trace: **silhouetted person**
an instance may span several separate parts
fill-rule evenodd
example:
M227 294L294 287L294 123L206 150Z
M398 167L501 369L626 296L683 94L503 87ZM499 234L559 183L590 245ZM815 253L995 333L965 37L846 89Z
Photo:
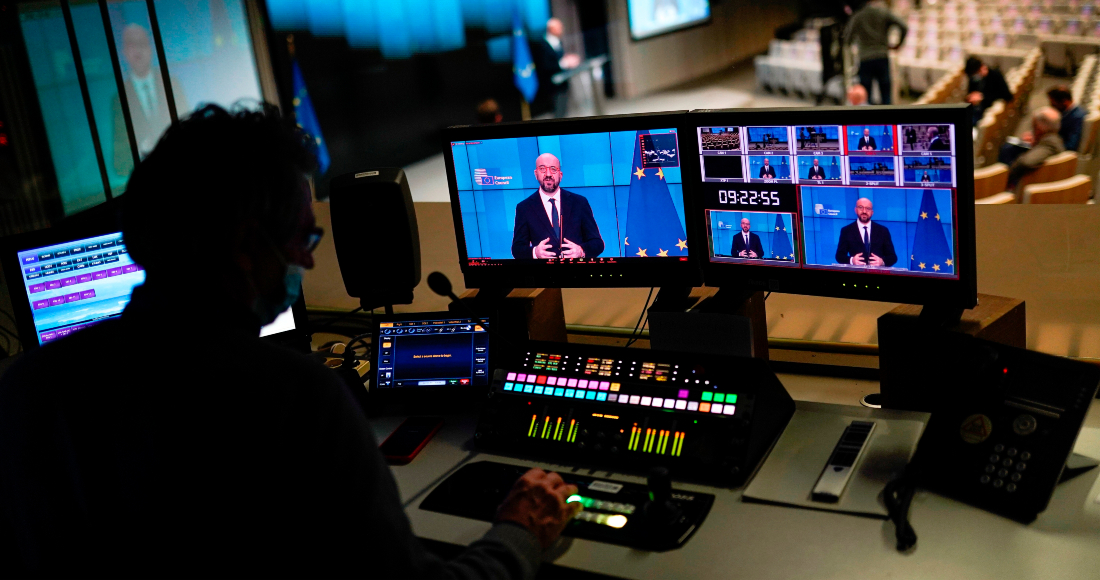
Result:
M168 130L152 153L135 169L123 198L123 236L133 259L146 269L146 283L136 288L122 316L63 338L23 357L0 379L0 542L13 576L286 576L299 577L530 578L544 548L556 538L574 511L563 500L577 489L555 475L533 469L520 479L497 513L497 524L456 559L446 563L426 552L410 529L394 479L347 384L309 357L258 338L259 329L294 301L320 235L314 223L307 175L316 165L305 135L280 119L276 111L231 113L209 105Z
M965 65L965 74L969 77L968 86L968 92L965 101L974 105L973 124L977 125L984 114L985 110L997 100L1004 100L1006 105L1013 101L1014 97L1002 73L996 69L991 69L977 57L969 56Z
M870 93L873 81L878 83L882 105L891 105L892 93L892 85L889 61L889 50L903 43L908 30L906 22L890 11L883 2L872 0L854 13L845 30L845 37L848 42L858 45L860 62L858 72L859 82ZM888 40L888 32L893 27L900 29L900 39L897 45L891 46Z
M486 99L478 104L477 109L478 122L484 124L489 124L502 122L503 118L499 105L494 99Z

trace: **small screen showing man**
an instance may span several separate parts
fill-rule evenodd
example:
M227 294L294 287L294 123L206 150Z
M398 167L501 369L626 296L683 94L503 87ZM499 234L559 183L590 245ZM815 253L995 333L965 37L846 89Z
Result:
M587 199L583 196L561 188L562 171L558 157L549 153L544 153L535 160L534 172L540 188L517 205L512 245L512 256L517 259L546 259L555 258L572 259L598 256L604 249L604 243Z
M836 263L858 266L892 267L898 260L888 228L872 221L874 212L872 200L865 198L859 198L856 203L855 209L857 220L841 229L836 252Z
M877 155L894 155L894 127L890 125L854 125L847 127L847 149L850 154Z
M913 153L938 152L949 155L952 150L951 137L951 127L947 125L908 125L900 128L903 153Z
M767 180L790 180L792 172L790 163L792 159L786 156L748 156L749 168L747 177L752 181Z
M952 185L952 158L935 156L913 156L903 158L903 180L906 185L935 186Z

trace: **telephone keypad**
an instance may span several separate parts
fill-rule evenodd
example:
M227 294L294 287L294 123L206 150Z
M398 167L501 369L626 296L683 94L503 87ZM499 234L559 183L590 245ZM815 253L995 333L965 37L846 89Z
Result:
M999 443L992 446L993 453L988 456L989 463L984 466L983 473L979 479L981 484L991 484L996 489L1002 489L1009 494L1018 490L1018 484L1023 478L1022 472L1027 469L1027 461L1033 458L1029 451L1022 451L1015 447L1010 447Z

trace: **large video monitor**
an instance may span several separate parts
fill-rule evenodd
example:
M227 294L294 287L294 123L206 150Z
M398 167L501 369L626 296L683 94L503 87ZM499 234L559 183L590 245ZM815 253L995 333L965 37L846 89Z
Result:
M24 349L31 350L121 315L130 300L133 289L145 282L145 269L131 260L121 232L89 233L75 234L52 229L5 238L0 251L0 259L9 287L18 330ZM297 348L303 347L304 330L295 330L306 321L304 302L300 297L298 302L260 330L260 335Z
M973 172L969 111L964 104L939 106L737 110L691 112L683 132L692 131L697 162L684 164L685 190L689 191L691 247L700 249L706 285L750 287L784 292L921 304L933 303L968 308L976 305Z
M446 130L446 162L460 259L466 287L598 287L659 286L675 279L680 286L699 282L698 266L690 260L680 160L686 146L691 159L694 136L685 139L677 127L687 116L683 113L671 113L455 127Z

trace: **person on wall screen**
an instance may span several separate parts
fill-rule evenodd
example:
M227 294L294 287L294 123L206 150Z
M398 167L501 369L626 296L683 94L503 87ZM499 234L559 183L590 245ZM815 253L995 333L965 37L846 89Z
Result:
M769 159L765 158L759 172L759 179L776 179L776 173L774 167L770 166Z
M761 242L759 236L755 233L750 232L751 221L747 218L742 218L741 223L741 232L733 238L732 253L735 256L745 258L759 258L764 254Z
M810 167L808 174L808 179L813 179L822 180L826 179L824 171L820 166L818 158L814 158L812 167Z
M858 142L858 149L862 151L873 151L877 150L877 145L874 137L870 136L870 132L869 128L864 128L863 136Z
M597 256L603 252L605 245L593 215L591 207L584 196L560 188L560 183L563 175L558 158L551 153L544 153L537 158L534 172L540 188L517 205L512 246L512 254L515 259L549 259L553 258L574 259Z
M872 222L873 204L868 198L860 198L855 205L857 221L841 228L835 259L837 263L861 266L893 266L897 259L889 229L880 224Z

